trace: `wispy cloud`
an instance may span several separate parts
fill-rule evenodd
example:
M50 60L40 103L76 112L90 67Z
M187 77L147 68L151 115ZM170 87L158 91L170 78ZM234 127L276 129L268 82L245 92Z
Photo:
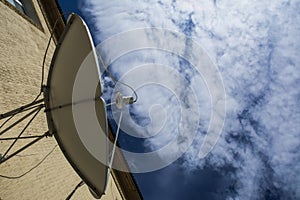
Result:
M247 2L243 1L160 1L155 2L141 1L133 3L129 1L96 1L88 0L82 10L89 20L89 24L93 26L94 33L97 42L101 42L113 35L121 32L137 28L152 27L166 28L180 32L193 37L209 54L220 70L223 77L227 95L227 115L225 127L218 143L208 157L201 160L198 156L199 148L208 122L199 124L199 132L193 145L185 155L185 168L202 168L209 166L223 173L227 173L224 167L232 167L233 177L236 181L233 187L240 199L259 198L300 198L300 155L299 151L300 143L300 93L299 89L300 77L299 69L300 65L300 24L300 1L274 1L270 2L258 1ZM161 101L168 99L167 115L171 118L170 122L176 122L176 100L163 91L156 88L148 88L151 94L158 94L148 98L147 94L141 93L141 97L146 100L136 105L132 111L136 116L144 116L149 107L158 96L162 96ZM117 64L129 62L133 67L140 64L150 57L155 58L159 57L159 61L169 65L177 63L177 70L183 70L179 60L157 52L149 52L149 57L144 57L140 54L138 59L134 59L139 54L132 54L122 60ZM173 136L166 134L147 140L146 145L154 149L160 147ZM113 73L120 78L127 70L111 66ZM154 79L167 78L175 83L178 78L173 76L161 77L157 74ZM195 85L201 83L190 77L191 82L182 84ZM178 87L179 93L184 94L185 87ZM150 74L140 74L139 78L146 78ZM166 129L173 127L171 123L166 125ZM180 71L187 76L190 71ZM209 116L204 116L203 121L207 120ZM193 106L191 102L187 104Z

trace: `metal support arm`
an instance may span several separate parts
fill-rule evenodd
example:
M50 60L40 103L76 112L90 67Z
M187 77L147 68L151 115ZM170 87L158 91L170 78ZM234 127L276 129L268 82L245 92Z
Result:
M48 130L47 132L40 136L37 136L37 138L29 143L18 150L11 154L6 157L4 157L0 158L0 164L2 164L8 160L21 152L25 150L29 147L36 143L37 142L41 139L45 137L51 136Z
M31 109L31 107L43 102L44 102L44 99L40 99L40 100L35 101L31 103L25 105L18 108L2 114L0 114L0 120L11 116L25 111L29 109Z

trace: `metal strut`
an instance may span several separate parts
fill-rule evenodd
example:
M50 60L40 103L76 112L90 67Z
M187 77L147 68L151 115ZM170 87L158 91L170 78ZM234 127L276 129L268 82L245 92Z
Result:
M19 136L20 138L21 136L32 122L35 118L41 109L43 107L39 106L41 107L35 109L34 111L35 113L31 119L30 120L25 126L19 134L18 136L13 142L4 154L3 157L5 157L8 153L10 150L15 144L18 140Z
M45 137L47 137L51 136L50 132L48 131L46 132L42 135L41 136L37 136L37 138L26 145L18 150L11 154L6 157L4 157L0 158L0 164L2 164L19 153L23 151L37 142L41 139Z
M0 136L2 135L9 130L24 120L33 114L41 109L41 107L45 106L43 105L39 105L39 107L34 109L34 110L30 112L18 120L2 131L0 131ZM16 114L11 115L13 116Z
M109 170L113 169L112 168L112 167L114 159L115 152L118 138L120 130L121 123L122 119L122 113L121 111L119 119L118 126L115 139L112 152L111 159L110 157Z
M23 139L31 139L41 137L41 135L33 135L31 136L16 137L12 137L4 138L0 138L0 142L2 139L3 141L8 140Z
M50 134L48 130L44 135L38 136L29 136L21 137L22 135L35 118L44 106L43 104L35 105L36 103L41 101L37 101L14 110L7 113L5 113L4 117L8 117L11 116L9 119L16 115L17 114L26 110L34 109L32 111L28 113L24 116L8 127L2 131L1 130L0 135L4 134L6 132L24 120L32 115L33 115L31 118L24 127L17 137L5 138L0 139L1 140L14 140L13 142L8 148L4 154L0 158L0 164L1 164L23 151L38 141L42 138L46 136L50 136ZM7 156L8 153L16 143L19 139L28 139L30 138L37 138L32 141L18 150L11 154Z
M31 109L35 107L31 107L34 106L40 103L44 102L44 99L40 99L40 100L35 101L31 103L27 104L16 109L10 111L6 113L0 114L0 120L2 120L3 119L17 114Z

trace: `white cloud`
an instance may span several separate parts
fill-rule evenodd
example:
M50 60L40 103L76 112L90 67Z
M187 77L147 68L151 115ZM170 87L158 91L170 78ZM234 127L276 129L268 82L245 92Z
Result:
M199 146L203 140L203 135L199 133L193 146L186 155L186 166L193 168L203 167L207 165L220 169L229 165L235 169L236 189L240 199L261 198L266 194L267 189L278 192L270 195L290 195L290 198L300 198L300 155L299 151L300 141L300 109L299 105L300 93L299 88L300 76L299 71L300 59L299 55L300 47L300 26L299 1L274 1L270 2L258 1L180 1L176 2L170 1L157 2L139 1L133 3L129 1L103 1L89 0L83 10L96 30L97 41L103 41L114 34L133 29L153 26L178 31L183 31L197 40L217 64L223 76L227 94L227 118L223 133L217 145L208 157L204 160L199 160L198 156ZM123 63L130 63L133 67L152 59L170 65L178 63L176 59L153 52L149 52L146 57L132 58L124 58ZM155 149L170 139L169 134L148 140L148 145ZM120 77L130 68L120 68L112 66L113 72ZM144 98L143 107L148 108L152 103L152 98ZM169 111L166 106L167 116L175 118L176 111ZM191 86L196 89L199 80L192 78ZM167 77L173 84L178 84L176 77ZM158 74L154 77L157 81L167 78ZM143 115L144 110L137 106L136 113ZM199 90L199 96L205 97L201 100L206 101L207 94L200 94L203 90ZM178 86L178 93L182 93L186 88ZM140 74L139 79L145 79L149 74ZM199 130L204 131L207 125L206 121ZM202 119L206 120L210 116L206 114ZM188 124L192 118L184 122ZM168 104L171 109L174 104Z

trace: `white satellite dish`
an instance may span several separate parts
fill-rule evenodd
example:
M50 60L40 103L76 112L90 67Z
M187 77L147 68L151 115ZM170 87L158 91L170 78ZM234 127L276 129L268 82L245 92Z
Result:
M19 134L18 137L12 137L0 138L0 140L15 140L2 156L0 153L0 165L26 149L43 138L54 135L61 149L68 161L82 180L75 189L81 186L83 182L87 184L91 193L95 198L99 198L104 194L106 187L108 178L109 170L112 166L120 125L122 118L122 112L120 117L113 148L109 153L108 140L108 132L106 110L106 105L103 99L101 98L102 92L97 54L88 28L82 18L75 14L71 14L68 19L66 26L53 55L50 67L46 86L43 85L44 70L42 71L41 91L35 99L30 103L0 115L0 120L8 118L5 122L0 125L0 137L26 119L32 117ZM44 107L45 109L49 130L42 135L28 136L21 136L24 132L38 114ZM132 96L124 96L118 92L115 103L120 110L126 105L134 103L137 98L134 101ZM36 138L11 154L8 153L19 139L31 139ZM16 115L27 111L30 112L12 124L2 130L5 124ZM97 125L94 129L84 122L88 121L86 118L94 120ZM45 57L50 43L51 37L44 57L43 68L44 69ZM100 55L100 59L106 71L107 70L105 64ZM38 99L43 91L44 99ZM81 131L79 131L78 123L81 123ZM88 143L82 138L89 138ZM69 199L73 194L73 192L66 198ZM132 88L124 83L120 83ZM100 156L102 159L96 159ZM75 85L77 89L74 90ZM92 110L96 112L89 112Z
M55 137L66 158L77 173L88 186L94 197L99 198L104 194L107 182L108 172L108 167L96 159L86 148L81 141L75 125L72 110L72 105L76 102L72 102L73 86L75 82L76 76L82 64L89 54L89 71L91 76L95 76L99 82L97 89L94 95L89 97L85 96L87 102L83 103L77 102L75 107L86 106L86 103L91 104L96 107L96 114L101 128L98 132L107 133L107 123L105 103L100 97L102 93L101 89L99 69L97 58L93 42L92 43L91 35L85 22L76 14L71 14L68 19L66 27L56 48L49 71L47 83L44 93L46 112L49 130ZM108 155L106 139L104 136L104 141L99 141L97 148L105 155Z

